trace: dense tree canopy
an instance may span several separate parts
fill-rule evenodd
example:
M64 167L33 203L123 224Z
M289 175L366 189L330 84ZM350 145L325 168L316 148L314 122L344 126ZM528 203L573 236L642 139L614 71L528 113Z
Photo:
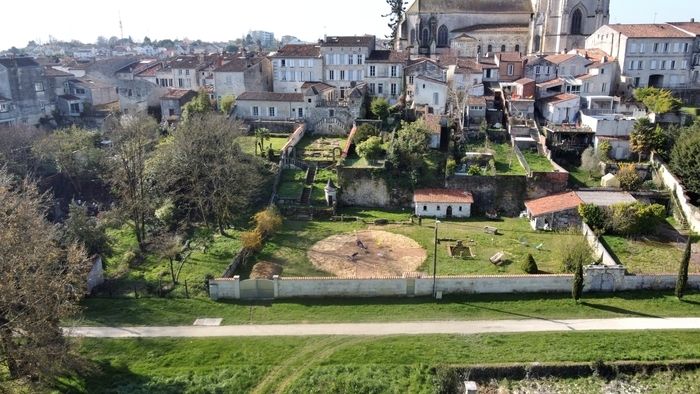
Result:
M687 190L696 195L700 195L700 122L696 122L693 126L686 129L681 136L673 149L671 156L671 168L675 175L681 178L683 184Z
M633 93L635 98L643 103L649 111L658 114L662 114L678 110L681 107L682 103L679 99L675 98L669 90L661 89L653 87L648 87L644 88L635 89Z

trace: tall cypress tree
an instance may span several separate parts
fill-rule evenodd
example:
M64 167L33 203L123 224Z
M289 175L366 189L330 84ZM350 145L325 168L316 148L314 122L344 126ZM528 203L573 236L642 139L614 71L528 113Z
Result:
M572 289L572 295L573 299L577 302L580 300L582 293L584 285L583 270L583 264L579 261L576 265L573 282Z
M675 294L679 300L683 298L688 279L689 262L690 262L692 243L692 235L689 234L683 258L681 262L676 285Z

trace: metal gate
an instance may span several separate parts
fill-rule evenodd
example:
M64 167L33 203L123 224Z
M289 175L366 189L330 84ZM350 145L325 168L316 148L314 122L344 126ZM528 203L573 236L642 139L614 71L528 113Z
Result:
M251 279L247 280L240 281L240 295L241 299L256 300L274 299L274 283L272 280L262 279Z

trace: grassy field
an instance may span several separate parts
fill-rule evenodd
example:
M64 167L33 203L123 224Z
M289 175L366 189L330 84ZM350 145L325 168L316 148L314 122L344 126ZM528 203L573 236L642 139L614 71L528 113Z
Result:
M513 319L535 318L540 319L639 317L667 317L700 316L700 294L694 293L687 295L684 302L679 302L671 293L647 292L634 292L611 295L585 294L581 304L574 304L569 294L524 294L448 296L439 301L426 298L316 299L278 300L272 303L260 302L215 302L205 298L192 299L134 298L118 299L92 298L83 301L84 312L82 317L74 322L79 325L111 325L115 326L164 325L191 325L196 318L211 317L223 318L223 325L251 324L373 322Z
M475 152L490 153L494 154L495 166L496 173L502 175L526 175L525 169L520 164L513 150L512 146L506 143L489 143L487 148L486 143L473 143L465 145L466 152Z
M276 154L279 154L282 148L287 141L289 137L270 137L270 139L264 141L264 147L266 151L270 147L274 150ZM255 148L256 136L243 136L238 138L239 143L244 152L251 154L255 154Z
M171 280L169 264L166 259L162 259L152 253L147 253L142 262L130 266L124 257L128 252L137 250L138 246L131 227L125 226L118 229L108 229L107 233L112 243L113 254L105 258L105 277L111 279L116 279L117 292L132 292L135 287L143 291L143 286L156 286L160 279L165 285ZM204 294L204 281L207 274L218 276L222 274L241 245L238 231L228 229L226 237L217 234L213 235L213 242L206 248L206 252L196 247L183 267L179 279L181 285L187 280L189 289L191 295ZM177 286L173 291L173 295L185 295L185 290L183 286Z
M534 257L542 273L559 273L563 252L567 245L581 236L573 233L549 233L532 231L527 220L506 218L494 222L476 218L463 221L443 221L440 225L438 232L439 239L464 240L466 245L471 246L476 257L472 259L451 258L448 254L447 245L451 242L442 242L438 248L438 274L443 275L478 274L523 274L520 265L530 252ZM315 269L307 256L307 250L317 242L331 235L346 233L369 228L374 228L408 236L416 241L427 250L427 259L420 268L421 272L432 273L432 264L434 244L434 222L425 219L422 226L406 224L396 224L378 227L360 222L334 222L322 221L306 222L287 220L280 232L271 238L259 256L260 260L269 261L282 265L284 270L282 276L329 275ZM403 223L410 223L410 213L355 210L346 210L343 214L357 216L370 222L379 217ZM489 258L502 250L510 262L499 267L490 263ZM485 233L484 226L497 226L500 235L495 236Z
M281 178L277 193L282 198L286 198L299 199L304 188L306 176L306 172L301 170L291 169L283 169Z
M570 173L569 180L570 186L574 188L593 188L601 186L601 178L600 174L596 173L591 175L588 171L584 171L577 167L569 166L564 167Z
M90 392L192 392L371 393L395 392L436 393L439 380L435 367L522 362L585 362L622 360L660 361L700 358L700 336L697 331L670 331L665 332L616 332L457 336L335 337L304 337L213 339L168 339L82 340L80 349L82 354L99 366L98 371L84 376L64 379L59 391Z
M530 167L531 171L536 172L553 172L554 168L550 161L546 157L542 156L537 153L527 150L522 152L527 162Z
M666 242L659 242L649 239L635 239L612 235L604 235L603 238L609 247L610 252L626 267L628 272L634 274L665 273L674 274L678 273L679 265L682 259L685 245L683 244ZM700 264L690 264L689 269L689 273L700 273Z

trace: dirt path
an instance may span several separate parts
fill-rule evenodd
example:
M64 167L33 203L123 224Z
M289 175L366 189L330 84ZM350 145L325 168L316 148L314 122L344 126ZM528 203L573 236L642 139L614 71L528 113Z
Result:
M700 330L700 318L617 318L607 319L554 320L536 319L510 320L464 321L407 322L399 323L368 323L249 325L206 327L197 326L143 327L68 327L63 329L67 335L77 337L111 338L206 337L253 337L276 336L378 336L401 335L447 334L514 333L539 332L584 331L653 330L688 329Z

